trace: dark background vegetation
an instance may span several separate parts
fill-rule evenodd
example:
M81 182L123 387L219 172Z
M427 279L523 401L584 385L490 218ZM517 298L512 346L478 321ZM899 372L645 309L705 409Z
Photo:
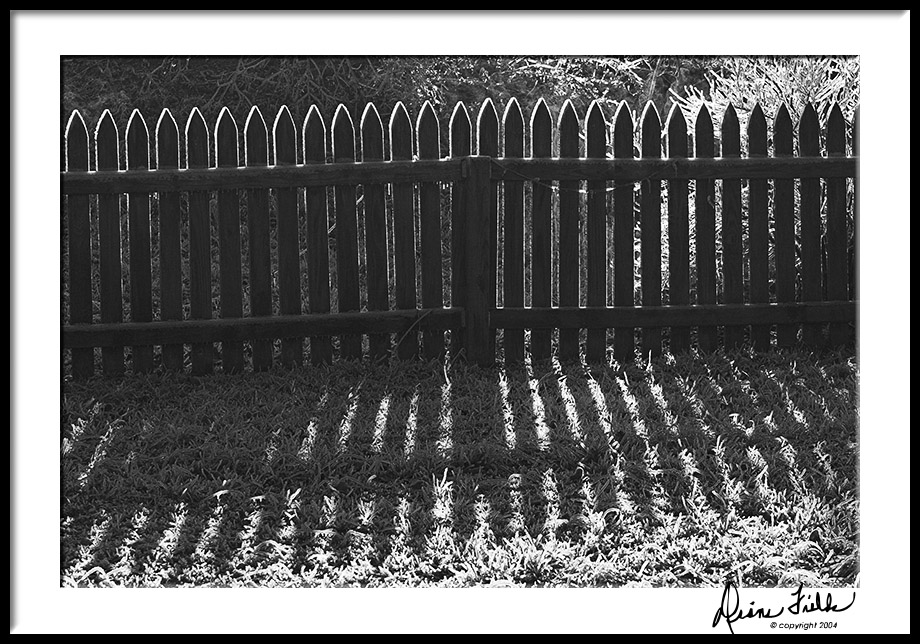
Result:
M760 102L769 118L784 100L796 121L805 102L812 100L823 118L836 100L849 121L859 100L858 58L837 56L788 57L627 56L623 57L393 56L365 57L228 57L176 56L168 57L62 57L62 127L73 110L79 109L90 130L107 108L122 131L133 109L139 109L151 130L164 107L169 109L181 126L196 106L211 128L225 105L240 123L255 105L270 124L281 105L287 105L297 123L302 123L310 106L316 104L328 126L338 105L343 103L357 122L368 102L374 103L385 122L396 103L401 101L414 119L425 101L430 101L440 119L445 150L447 123L457 102L463 101L474 119L482 102L491 97L500 113L512 96L518 99L527 119L535 102L543 97L555 117L566 99L571 100L582 118L591 102L597 99L609 119L622 100L638 115L649 100L654 103L663 121L676 101L690 118L704 103L718 120L729 101L737 108L742 127L755 102Z

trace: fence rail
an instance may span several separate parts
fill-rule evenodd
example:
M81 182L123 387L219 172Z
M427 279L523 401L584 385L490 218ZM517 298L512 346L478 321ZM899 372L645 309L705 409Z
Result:
M534 107L528 128L517 100L511 99L501 120L491 100L483 104L474 125L464 104L458 104L449 123L449 154L442 157L438 119L427 103L414 123L401 103L392 111L385 142L383 121L370 103L356 128L345 107L337 109L329 129L315 107L306 115L299 136L290 112L282 107L270 131L257 107L251 110L241 134L229 110L222 111L211 133L197 109L189 115L183 138L168 109L160 115L152 140L139 112L129 118L121 156L118 129L109 112L102 114L92 142L80 113L72 114L65 133L67 166L61 174L66 242L63 341L74 377L123 373L127 346L133 371L150 371L160 361L167 368L208 374L218 356L223 370L267 369L277 357L287 366L301 364L307 337L313 362L363 358L440 358L447 350L483 365L494 363L500 345L505 362L545 358L579 359L583 348L586 361L629 360L637 354L687 351L694 343L703 351L749 342L759 350L802 342L812 347L849 342L856 318L853 199L858 157L847 153L848 125L835 105L825 126L826 157L815 110L808 105L798 124L797 156L791 117L783 105L772 121L773 156L768 156L768 122L758 106L749 115L744 152L738 115L731 105L723 117L717 141L711 115L701 109L692 128L676 105L663 125L651 103L636 122L624 102L609 124L597 102L580 121L571 102L564 105L555 124L543 100Z

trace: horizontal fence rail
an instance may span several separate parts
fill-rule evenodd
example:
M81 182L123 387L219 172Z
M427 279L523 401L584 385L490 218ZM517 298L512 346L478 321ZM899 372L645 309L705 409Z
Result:
M269 128L255 106L241 129L226 108L211 129L194 109L182 133L169 110L162 111L152 136L137 110L121 135L109 111L104 112L91 137L79 112L72 113L65 132L66 166L61 175L64 270L62 342L73 377L151 370L156 366L199 373L269 368L276 360L287 366L301 365L308 342L312 362L363 358L438 359L460 355L480 365L550 358L603 362L698 348L703 351L749 343L758 350L801 343L817 348L852 342L855 320L855 200L857 114L849 124L835 105L822 129L813 107L807 106L795 128L784 105L769 123L758 105L748 114L744 138L735 107L729 106L718 129L704 107L691 124L676 104L663 124L650 103L637 118L622 102L610 123L596 101L581 119L568 100L554 119L545 101L536 102L528 122L515 98L500 117L494 103L486 100L474 120L462 102L453 110L443 148L437 115L427 102L414 121L399 103L386 124L370 103L357 125L341 105L328 126L314 107L299 126L283 107Z

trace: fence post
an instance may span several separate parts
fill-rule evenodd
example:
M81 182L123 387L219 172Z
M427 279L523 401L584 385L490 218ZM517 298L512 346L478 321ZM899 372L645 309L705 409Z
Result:
M490 341L489 318L489 272L494 269L490 266L489 229L490 199L490 157L472 156L465 159L461 184L463 216L465 221L465 235L464 244L466 273L463 286L465 307L463 337L468 361L483 366L491 366L494 361L494 352Z

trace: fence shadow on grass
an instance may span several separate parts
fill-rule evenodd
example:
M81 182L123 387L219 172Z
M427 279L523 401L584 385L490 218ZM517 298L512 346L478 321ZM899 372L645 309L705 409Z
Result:
M713 585L738 566L761 583L793 583L798 579L829 585L852 583L857 569L857 418L853 356L774 353L753 358L744 352L732 355L665 356L648 364L595 366L544 362L488 371L456 364L448 372L439 364L343 365L208 378L156 374L126 378L114 389L94 380L66 384L62 420L62 585L97 586L536 585ZM699 542L696 552L684 547L688 535ZM783 576L781 568L797 570L798 577Z

